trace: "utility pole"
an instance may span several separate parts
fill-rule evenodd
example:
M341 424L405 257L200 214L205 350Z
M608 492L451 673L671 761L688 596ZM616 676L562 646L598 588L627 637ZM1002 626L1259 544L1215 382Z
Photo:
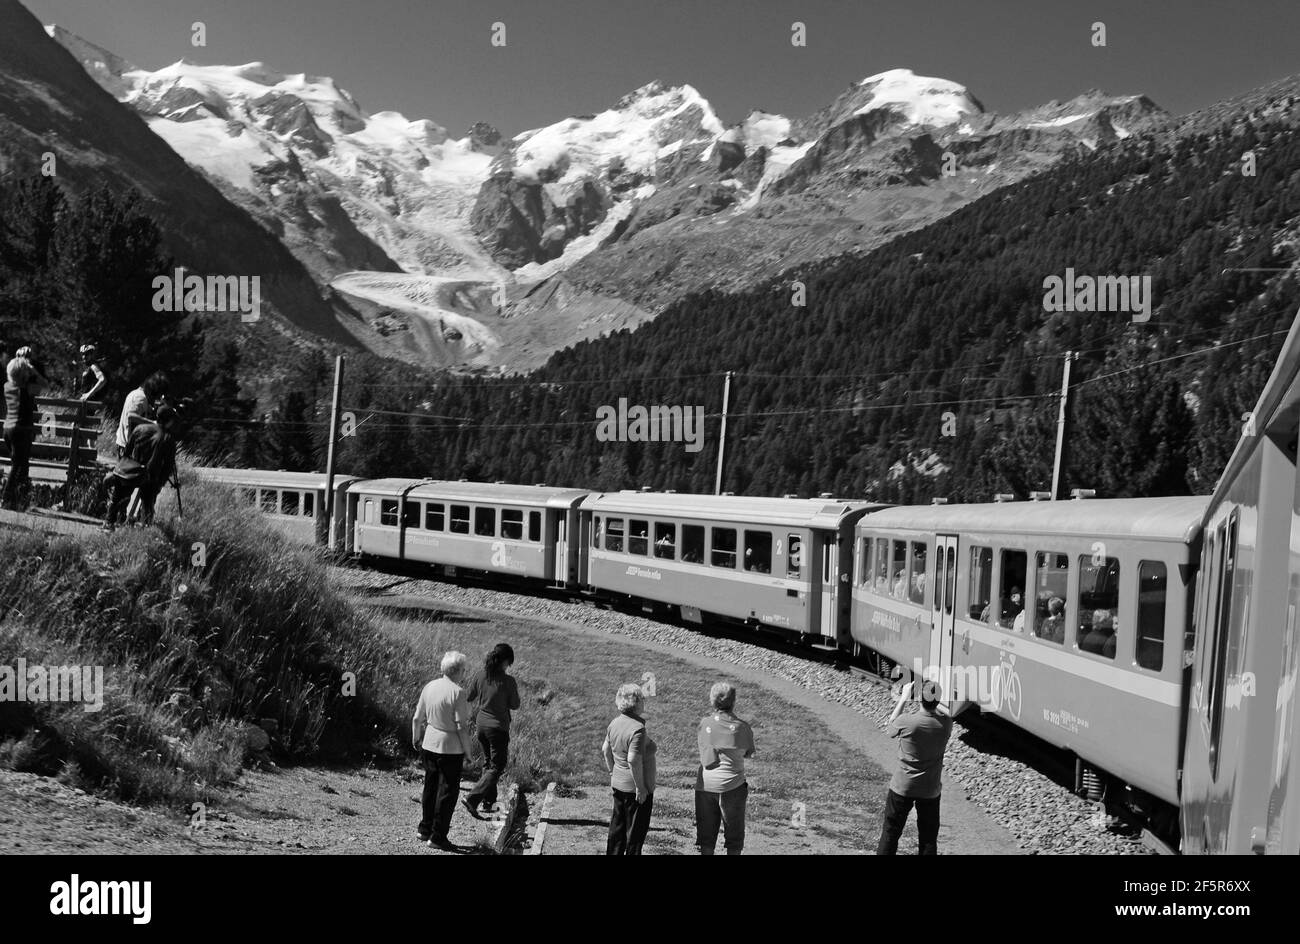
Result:
M327 456L327 491L325 505L325 540L328 547L333 548L331 528L334 514L334 491L336 448L338 440L338 426L344 368L344 358L341 354L336 357L336 366L332 399L329 442Z
M725 376L723 400L715 485L715 495L720 495L722 490L724 469L724 464L730 389L732 376L732 372L728 371Z
M1068 405L1072 362L1078 356L1072 351L1067 351L1064 357L1063 376L1058 417L1056 443L1052 485L1052 500L1057 500L1061 498L1063 486L1064 455L1067 431Z

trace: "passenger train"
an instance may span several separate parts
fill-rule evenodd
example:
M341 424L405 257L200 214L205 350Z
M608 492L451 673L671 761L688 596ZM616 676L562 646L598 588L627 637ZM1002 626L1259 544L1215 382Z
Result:
M1300 421L1300 323L1298 318L1242 439L1212 496L891 506L852 500L689 495L644 490L601 493L554 487L424 480L336 478L328 528L323 474L196 468L199 477L231 485L294 540L365 558L414 562L451 577L467 571L504 575L573 592L640 601L696 624L719 618L792 634L816 647L865 657L880 671L931 681L954 713L976 706L1076 756L1076 789L1108 804L1139 809L1153 835L1186 852L1300 854L1300 757L1296 747L1297 607L1300 603L1300 483L1296 476L1297 425Z

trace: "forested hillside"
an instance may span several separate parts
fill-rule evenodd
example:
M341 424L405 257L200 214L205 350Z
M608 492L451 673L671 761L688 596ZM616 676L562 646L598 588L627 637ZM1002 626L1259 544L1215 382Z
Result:
M752 293L692 295L650 325L566 350L528 379L455 381L420 390L382 377L354 377L345 398L356 406L464 419L425 419L375 414L345 444L344 458L353 472L492 479L607 488L649 486L706 492L712 488L723 371L734 370L725 489L754 494L819 493L921 502L936 494L967 501L1049 487L1063 352L1077 351L1067 484L1110 496L1203 492L1212 487L1300 303L1296 274L1300 221L1300 135L1293 96L1267 114L1178 137L1136 139L1001 191L870 254L797 271ZM693 454L677 443L607 443L596 440L595 410L622 397L634 404L703 404L710 415L706 448ZM1043 280L1069 268L1083 275L1151 275L1155 307L1149 322L1135 324L1127 313L1047 313ZM791 305L794 279L807 284L807 307Z

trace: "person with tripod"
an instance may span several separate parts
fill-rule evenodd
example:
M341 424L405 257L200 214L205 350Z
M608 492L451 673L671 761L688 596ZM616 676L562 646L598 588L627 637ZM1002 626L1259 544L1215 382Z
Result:
M132 430L126 447L116 469L105 478L102 488L109 493L109 508L102 530L112 532L124 518L132 491L139 490L141 509L141 521L145 524L152 523L156 498L163 487L176 479L176 456L177 440L175 435L177 412L170 405L159 406L155 422L141 424Z

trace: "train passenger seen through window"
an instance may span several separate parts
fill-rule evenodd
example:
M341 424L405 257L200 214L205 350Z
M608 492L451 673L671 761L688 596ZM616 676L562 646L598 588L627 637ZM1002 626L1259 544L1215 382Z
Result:
M971 546L970 551L970 567L968 592L969 616L986 622L989 617L989 606L991 598L992 576L992 549L987 547Z
M1064 643L1064 617L1069 590L1069 557L1065 554L1039 551L1035 557L1035 604L1026 619L1032 621L1033 634L1039 638L1058 644ZM1059 600L1059 612L1054 610L1054 600Z
M676 527L673 523L655 522L655 548L654 555L658 558L671 560L675 558L676 535Z
M927 546L919 542L911 542L911 549L908 600L913 603L919 605L924 604L926 580Z
M689 525L682 525L682 561L687 563L702 564L704 560L705 539L703 526Z
M747 571L764 574L770 573L771 569L772 539L770 532L745 530L744 534L745 544L745 567Z
M644 556L649 554L649 522L645 520L632 519L629 524L628 549L629 553Z
M1062 598L1054 596L1049 599L1047 607L1048 615L1040 621L1035 631L1040 638L1053 643L1062 644L1064 640L1065 602Z
M906 599L908 587L906 542L896 539L892 544L891 574L892 572L891 597L900 600Z
M516 509L503 509L501 513L501 537L510 540L522 540L524 528L523 523L523 511Z
M876 539L876 555L874 567L874 590L881 595L888 595L890 588L889 571L889 542L886 538Z
M608 518L606 522L606 537L605 550L619 552L623 551L624 519L620 518Z
M1024 615L1024 599L1022 589L1026 584L1027 555L1025 551L1011 550L1000 551L1001 564L999 603L997 624L1000 628L1023 633Z
M479 536L496 537L496 508L480 507L475 509L475 534Z
M1085 555L1079 555L1079 615L1076 633L1076 643L1080 650L1113 659L1115 651L1115 632L1119 601L1120 579L1120 562L1115 558Z

